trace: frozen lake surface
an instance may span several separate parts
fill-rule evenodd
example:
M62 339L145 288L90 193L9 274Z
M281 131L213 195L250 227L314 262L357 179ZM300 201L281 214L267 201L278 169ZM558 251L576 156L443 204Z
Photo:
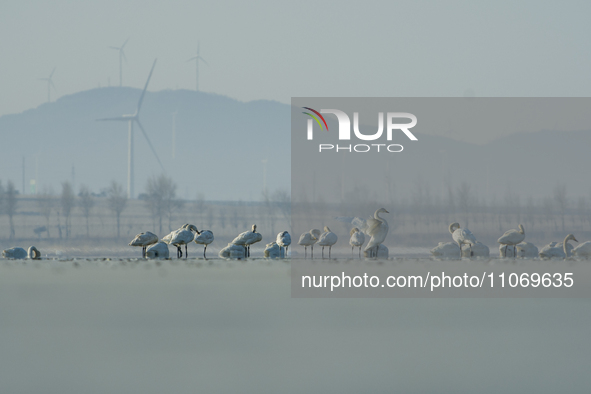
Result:
M588 371L591 360L591 343L588 339L591 323L591 299L291 299L289 261L170 260L161 262L130 259L75 259L32 261L0 261L0 389L7 393L208 393L357 393L388 392L419 393L588 393L591 381Z

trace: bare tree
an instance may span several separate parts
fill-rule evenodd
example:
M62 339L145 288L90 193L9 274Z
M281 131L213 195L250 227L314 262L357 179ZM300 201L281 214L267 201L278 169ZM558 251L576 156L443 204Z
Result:
M447 222L454 221L456 221L455 215L456 209L456 205L454 189L450 181L447 184L446 206L446 210L449 216Z
M515 224L519 224L521 221L521 207L520 196L516 193L507 188L504 199L505 201L505 207L504 211L506 215L506 222L510 223L514 221L511 219L515 219Z
M237 231L238 230L239 222L239 218L238 211L236 207L235 206L232 210L230 217L230 223L233 228Z
M55 203L52 188L44 187L37 201L41 215L45 218L46 223L47 235L48 239L50 236L50 223L49 223L51 212L53 208Z
M577 216L580 222L581 222L581 226L584 226L585 220L586 222L587 212L587 202L585 197L581 195L578 199L577 204Z
M107 193L108 198L107 200L109 208L112 210L116 217L117 227L117 237L120 238L120 217L123 210L125 209L127 201L127 197L121 185L114 181L112 181L111 185Z
M269 194L268 190L263 190L262 194L263 206L259 207L261 215L264 219L267 228L270 229L271 234L275 234L275 224L276 220L275 211L276 207L273 203Z
M176 199L174 194L168 194L166 200L166 214L168 219L168 223L169 231L172 231L172 224L175 213L182 212L185 204L184 200ZM176 188L176 185L173 186Z
M220 208L222 209L219 209L219 215L218 220L219 218L220 227L223 229L225 229L226 225L226 213L224 208Z
M86 220L86 227L87 237L90 238L89 231L89 218L91 211L95 204L94 199L90 191L87 186L82 186L79 195L80 198L79 205Z
M281 214L284 220L286 221L289 231L292 232L291 213L291 194L284 190L277 190L273 195L273 199L278 210Z
M206 216L208 228L210 228L210 230L213 226L214 218L214 214L212 209L208 209L207 214L207 218Z
M72 187L70 183L66 181L62 183L62 193L60 198L61 212L64 217L66 234L66 238L69 238L71 229L71 222L70 218L72 209L75 205L75 196Z
M534 200L532 196L529 196L527 199L526 206L525 211L526 209L526 220L530 229L529 231L532 232L534 228L536 216L536 208Z
M194 203L194 207L200 222L203 219L205 210L207 207L205 201L205 197L203 193L198 193L196 199Z
M466 222L465 226L468 227L469 225L468 220L469 222L468 215L472 208L474 199L470 184L466 181L462 181L460 185L457 193L458 207L462 213L463 211Z
M176 192L177 186L171 178L163 174L162 175L149 177L146 189L146 202L153 217L158 219L159 229L159 233L162 234L162 221L164 217L168 217L169 231L171 231L173 214L181 208L184 202L176 199Z
M15 238L15 232L13 218L16 212L17 206L17 192L12 181L8 181L7 185L5 201L5 211L9 218L10 231L10 235L9 237L11 240Z
M553 202L552 198L548 197L545 197L542 204L544 213L545 220L548 224L553 222L554 226L554 230L552 231L558 231L557 226L554 214L553 206Z
M565 232L565 216L567 205L567 198L566 185L564 184L558 183L555 187L553 192L554 196L554 200L558 209L560 216L561 214L561 219L562 231Z

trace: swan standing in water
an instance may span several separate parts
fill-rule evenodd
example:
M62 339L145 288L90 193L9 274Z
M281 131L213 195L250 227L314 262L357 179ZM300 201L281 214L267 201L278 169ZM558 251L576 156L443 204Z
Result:
M282 231L284 232L278 234L276 240L277 245L282 248L285 248L285 257L287 257L288 248L291 243L291 238L290 234L286 231Z
M513 252L513 256L516 257L516 245L522 242L525 238L525 234L523 225L519 224L518 226L518 230L513 229L507 231L499 238L497 242L502 245L505 245L505 256L507 251L507 247L510 245L514 245Z
M145 254L145 257L151 259L169 259L169 248L167 243L161 241L151 245L151 246L147 247Z
M2 257L6 258L15 259L40 259L42 254L37 250L35 246L29 246L28 251L22 248L18 247L7 249L2 251Z
M141 233L135 236L135 237L129 244L129 246L133 246L142 247L142 258L146 257L146 248L149 246L158 242L158 237L154 234L150 232L144 232L146 233Z
M354 247L358 247L359 249L359 258L361 258L361 248L365 241L365 237L364 233L360 231L357 227L355 227L351 230L350 234L351 236L350 240L350 244L352 247L352 256L353 254Z
M367 252L369 251L371 257L378 257L378 249L379 245L383 243L387 235L389 228L387 221L379 216L380 213L389 213L386 209L382 208L376 210L373 218L367 220L367 227L364 232L371 237L367 245L364 250Z
M253 223L252 227L252 231L243 232L236 237L231 243L237 245L242 245L245 249L245 253L244 257L250 257L250 245L262 241L262 235L256 232L257 225Z
M187 244L193 241L195 236L197 229L194 225L189 224L185 224L179 229L172 232L163 238L162 241L168 244L171 244L177 247L177 258L182 258L182 251L181 246L185 244L185 258L189 257L188 256Z
M328 226L324 226L324 233L322 233L318 241L318 245L322 246L322 258L324 258L323 253L325 245L329 247L329 260L331 257L331 249L333 245L337 242L338 238L336 234L332 232L331 231Z
M570 256L573 246L568 243L569 239L573 241L578 242L573 234L568 234L562 243L558 243L552 242L551 244L547 245L539 252L539 256L543 258L565 258Z
M313 229L308 232L301 235L298 242L299 245L305 246L305 258L307 258L307 246L311 246L311 258L313 258L313 246L318 240L321 234L320 230L316 229Z
M579 245L572 250L572 255L580 257L587 257L585 258L591 257L591 241L587 241Z
M188 224L184 224L183 226L176 230L174 230L167 235L162 238L162 241L168 244L171 244L171 241L175 234L180 231L187 228L190 225Z
M457 243L461 250L462 245L469 245L470 255L472 255L471 251L472 245L477 242L475 237L471 231L467 229L461 229L459 223L455 222L449 225L449 230L452 235L453 240Z
M194 236L194 241L196 244L200 244L204 245L204 251L203 255L205 259L206 257L206 250L207 246L213 242L214 238L213 232L209 230L202 230L201 232L197 231L195 237Z

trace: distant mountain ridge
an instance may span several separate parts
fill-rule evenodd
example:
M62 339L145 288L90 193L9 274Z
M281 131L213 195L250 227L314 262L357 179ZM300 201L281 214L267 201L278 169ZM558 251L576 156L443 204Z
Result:
M185 90L165 90L157 92L147 92L140 118L168 173L177 182L179 197L193 199L199 193L212 200L260 200L263 187L263 159L267 159L267 184L270 191L290 188L290 105L266 100L243 102L221 95ZM76 192L82 183L97 191L107 186L112 179L126 186L127 176L127 122L97 122L96 119L134 113L141 90L133 88L107 87L80 92L20 113L0 116L0 181L12 180L18 189L22 188L22 158L25 157L27 189L29 180L35 177L37 160L39 185L52 185L56 193L62 181L71 181L74 165ZM591 146L591 132L570 132L541 131L506 136L481 146L436 135L417 135L420 141L405 144L404 152L391 157L404 171L395 172L397 194L402 197L410 195L417 182L427 183L434 193L443 195L448 184L455 188L463 181L470 182L477 197L500 198L509 190L523 196L550 195L557 182L566 183L569 195L589 195L591 191L587 173L591 161L588 151ZM140 130L135 129L136 196L143 192L148 177L161 171ZM176 110L176 158L172 160L172 114Z
M139 117L168 174L172 176L179 186L178 194L184 198L194 198L199 191L209 199L230 199L259 200L263 184L263 159L268 159L267 180L270 189L289 189L289 177L277 168L289 168L290 159L289 140L289 107L272 101L256 101L245 103L220 95L184 90L148 92ZM21 190L22 156L26 161L26 180L34 178L36 157L39 163L39 182L57 187L64 181L71 180L72 166L75 166L76 185L85 184L96 190L106 187L113 178L126 186L127 179L128 122L98 122L96 119L135 113L140 89L109 87L76 93L19 114L0 116L1 145L6 147L0 160L1 180L12 179ZM135 127L135 157L136 195L143 191L148 176L162 172L140 131ZM172 160L172 114L176 110L176 158Z

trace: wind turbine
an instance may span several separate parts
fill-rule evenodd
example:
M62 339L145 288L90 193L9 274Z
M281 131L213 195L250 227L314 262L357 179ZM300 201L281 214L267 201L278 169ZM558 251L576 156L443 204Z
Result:
M199 67L199 62L200 60L204 62L204 63L208 65L204 58L200 56L199 41L198 43L196 55L196 56L186 61L189 62L195 60L196 66L196 91L199 91Z
M124 121L128 122L128 169L127 192L128 198L134 198L134 134L133 126L135 122L140 129L163 171L165 170L160 160L139 119L139 115L146 91L156 63L156 59L155 59L147 80L138 102L137 108L134 114L123 115L118 117L97 119L99 121Z
M52 80L52 77L56 69L55 66L49 77L47 78L39 78L39 80L46 81L47 81L48 102L51 102L50 98L50 94L51 88L52 87L56 90L55 86Z
M126 39L124 43L119 47L110 46L111 49L114 49L119 51L120 80L120 88L122 85L122 63L124 58L127 63L127 60L124 52L124 48L129 39L130 38Z

